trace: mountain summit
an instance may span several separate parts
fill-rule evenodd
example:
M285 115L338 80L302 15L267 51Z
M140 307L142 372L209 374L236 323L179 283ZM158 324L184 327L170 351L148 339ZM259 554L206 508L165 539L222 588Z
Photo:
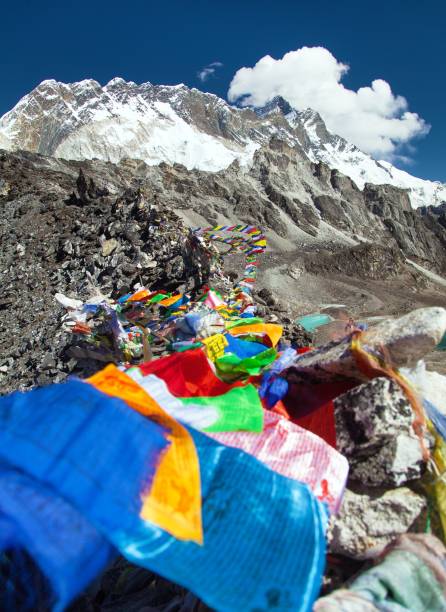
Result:
M141 159L151 166L162 162L182 164L188 168L209 171L222 170L235 161L246 168L252 164L254 152L273 138L285 141L290 146L299 148L314 163L322 162L350 177L362 190L366 183L389 184L409 190L412 206L438 205L446 200L446 184L416 178L384 161L377 161L341 137L329 132L319 114L311 109L298 111L281 97L276 97L263 108L255 109L233 107L216 96L184 85L166 86L129 82L116 77L103 87L93 79L67 84L47 79L19 101L17 105L0 119L0 148L14 150L23 149L66 159L80 160L97 158L118 163L123 158Z

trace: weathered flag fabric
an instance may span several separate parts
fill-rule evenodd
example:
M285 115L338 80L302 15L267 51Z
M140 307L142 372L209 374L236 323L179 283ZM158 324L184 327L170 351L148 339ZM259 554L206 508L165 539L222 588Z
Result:
M79 592L86 588L118 553L108 540L86 519L84 515L47 485L6 464L1 464L0 469L0 554L5 551L13 551L10 576L11 586L2 590L0 597L0 608L4 610L37 610L39 606L52 607L56 612L65 608ZM15 563L20 550L26 550L41 570L50 588L47 593L38 593L30 589L18 589L18 584L32 584L33 578L30 571L25 571L22 564Z
M138 522L135 530L127 531L118 528L112 535L113 542L128 559L152 570L190 589L208 605L218 611L237 612L244 610L279 610L310 611L319 591L325 564L327 509L315 497L307 486L276 473L251 456L239 450L219 444L203 433L191 430L199 454L202 487L204 543L202 547L192 542L176 540L161 530L147 523Z
M153 484L156 467L168 444L164 427L128 407L123 401L100 392L88 383L73 381L23 394L17 393L0 400L0 458L67 501L99 532L128 559L190 589L211 607L224 611L251 609L310 610L319 590L325 561L325 534L327 511L306 485L278 474L247 453L218 443L197 430L189 430L198 455L201 481L203 543L181 540L141 516L144 498Z
M259 434L243 432L209 433L211 437L226 445L240 449L254 456L273 470L283 475L307 484L311 489L318 499L327 503L331 512L337 512L345 489L349 466L347 459L319 437L275 413L267 410L264 413L264 430Z

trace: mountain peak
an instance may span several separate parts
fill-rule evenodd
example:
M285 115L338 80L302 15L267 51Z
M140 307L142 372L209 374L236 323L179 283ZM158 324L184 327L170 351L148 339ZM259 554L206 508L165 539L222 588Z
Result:
M132 86L130 87L136 86L136 83L132 81L127 81L121 77L115 77L112 79L105 85L104 89L107 88L107 89L117 87L123 87Z
M45 79L39 83L35 89L45 89L48 87L53 87L59 85L59 83L54 79Z
M325 125L324 121L319 113L311 108L308 108L302 111L299 111L299 117L301 121L307 124L315 124L317 123Z
M265 117L273 113L279 113L285 116L293 112L294 109L292 107L282 96L278 95L261 108L254 108L255 112L261 117Z

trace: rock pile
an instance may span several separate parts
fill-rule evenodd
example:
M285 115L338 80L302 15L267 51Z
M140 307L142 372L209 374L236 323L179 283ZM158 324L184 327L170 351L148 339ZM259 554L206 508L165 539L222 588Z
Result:
M446 406L441 390L444 384L444 377L431 375L420 362L414 370L403 368L406 377L419 383L412 393L419 399L431 397L438 405L436 430L420 429L411 399L406 391L391 374L398 366L413 366L442 339L446 324L446 311L440 307L415 311L399 319L384 322L361 334L361 342L366 351L394 366L386 377L367 372L355 353L349 337L334 341L300 356L284 375L292 385L313 384L313 390L330 388L339 389L339 385L347 386L348 390L341 394L335 391L334 410L336 429L336 447L349 461L349 477L340 512L332 518L328 536L330 551L344 568L338 586L348 577L351 570L345 560L357 563L376 559L399 535L432 529L432 512L442 515L444 508L426 484L437 480L437 476L429 473L426 453L433 453L438 447ZM336 598L329 600L317 610L329 610ZM443 538L443 530L438 526L434 531ZM355 565L353 571L360 569Z
M2 248L0 258L2 289L0 300L2 323L0 338L0 380L2 393L60 381L76 369L76 363L66 351L66 337L60 327L60 310L54 308L54 294L59 293L82 298L96 294L116 297L129 291L137 282L170 290L186 284L190 289L197 288L207 279L209 272L209 258L175 213L138 188L129 188L112 196L107 189L98 185L80 170L76 182L76 188L70 195L49 193L47 185L19 183L24 191L8 195L3 207L3 221L0 225Z

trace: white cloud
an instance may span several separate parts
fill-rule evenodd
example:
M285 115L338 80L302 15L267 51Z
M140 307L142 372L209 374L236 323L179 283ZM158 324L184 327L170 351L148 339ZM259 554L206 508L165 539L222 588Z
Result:
M208 65L203 68L198 72L197 71L197 76L200 80L200 81L204 82L210 78L212 76L213 76L216 71L216 69L221 67L224 65L220 62L216 61Z
M390 159L395 157L402 145L409 143L413 138L426 134L430 128L418 114L408 111L408 104L404 97L394 95L389 84L381 79L374 80L370 86L360 88L356 91L347 88L341 83L343 76L349 71L349 66L340 62L324 47L303 47L297 50L286 53L283 58L277 60L268 55L260 59L253 68L241 68L235 74L229 87L228 98L231 102L238 101L243 105L262 106L278 95L283 96L296 109L303 110L309 107L319 112L330 131L342 136L363 150L376 156Z

